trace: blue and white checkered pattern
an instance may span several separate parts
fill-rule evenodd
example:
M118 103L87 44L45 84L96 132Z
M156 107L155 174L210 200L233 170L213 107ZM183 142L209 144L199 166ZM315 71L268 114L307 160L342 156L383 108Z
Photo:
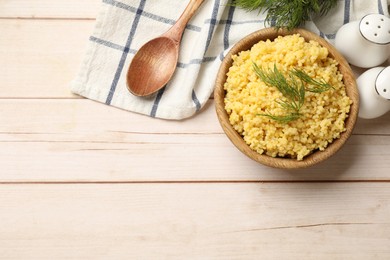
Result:
M93 100L127 110L155 117L167 119L181 119L189 117L199 111L207 101L212 93L217 72L221 61L229 48L236 42L248 34L264 27L265 14L257 11L247 12L229 5L227 0L205 0L201 7L190 21L183 35L177 68L173 77L166 87L149 97L137 97L130 94L126 87L126 75L127 69L135 53L147 41L160 35L169 29L178 18L189 2L180 0L103 0L100 14L98 15L94 32L90 38L88 49L78 75L71 85L73 92ZM338 6L327 15L306 24L305 28L317 33L332 42L338 29L342 25L350 21L359 19L369 13L380 13L388 15L387 0L340 0Z

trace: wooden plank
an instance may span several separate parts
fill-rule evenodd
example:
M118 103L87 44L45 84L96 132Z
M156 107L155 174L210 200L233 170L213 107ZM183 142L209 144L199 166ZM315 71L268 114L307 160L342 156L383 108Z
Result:
M358 118L358 121L356 125L353 133L355 134L368 135L389 135L390 133L390 113L386 113L386 114L378 118L372 119L364 119Z
M51 133L57 135L63 135L57 141L73 141L77 140L77 133L85 133L86 135L79 141L120 141L120 134L124 137L128 133L160 133L173 134L177 133L186 134L190 133L197 134L203 133L212 134L221 134L222 130L218 122L215 111L213 101L209 101L205 106L203 110L193 117L183 120L178 121L157 119L120 109L97 102L85 99L68 100L60 99L0 99L0 115L1 121L0 128L0 132L5 133L12 133L17 134L13 137L21 137L23 133L29 133L35 135L43 134L48 142L50 137L44 133ZM13 139L11 135L3 135L3 141L15 140L24 141L32 141L35 139Z
M0 131L3 135L1 141L36 141L33 136L41 135L40 140L49 141L119 141L127 133L139 133L192 134L223 134L215 112L214 101L210 99L199 113L188 119L177 121L157 119L124 110L86 99L67 100L59 99L0 99L0 116L1 120ZM379 118L370 120L358 119L354 132L355 135L375 135L382 136L390 135L389 123L390 119L390 113ZM82 139L78 138L78 134L83 134ZM31 133L23 137L23 133Z
M236 149L222 132L214 112L213 101L209 102L205 108L199 115L184 121L171 121L154 119L87 100L0 100L0 117L2 121L0 128L0 180L4 182L45 181L120 181L128 182L147 181L276 181L319 180L389 180L390 158L390 135L377 135L366 132L353 136L342 150L326 162L314 167L302 170L290 171L274 169L262 166L247 158ZM382 124L387 125L385 117Z
M76 75L80 66L88 41L88 37L92 32L95 21L81 20L24 20L6 19L0 21L0 67L2 68L0 72L0 81L2 86L0 94L0 98L77 98L70 92L69 83ZM5 1L8 3L13 1Z
M35 19L40 18L88 18L92 19L96 17L101 1L99 0L85 0L81 1L75 0L62 1L42 0L10 0L6 1L0 1L0 18L31 18Z
M0 185L1 224L0 229L0 256L5 259L189 259L213 259L217 258L246 259L388 259L390 255L390 183L332 183L226 184L216 183L212 184L153 184L107 185Z
M0 81L2 85L2 90L0 93L0 98L81 98L71 93L70 88L70 82L76 77L87 47L89 37L93 30L94 25L94 21L86 20L32 20L0 19L0 56Z
M1 170L0 181L6 182L134 182L195 181L272 181L351 180L390 180L390 153L388 148L390 144L390 137L363 136L353 136L343 150L327 161L311 168L300 170L279 170L266 167L252 161L243 155L231 145L224 135L192 134L177 134L173 135L161 134L119 134L124 140L118 142L64 141L41 141L38 136L36 141L22 141L0 142L0 166ZM86 134L79 134L80 139Z

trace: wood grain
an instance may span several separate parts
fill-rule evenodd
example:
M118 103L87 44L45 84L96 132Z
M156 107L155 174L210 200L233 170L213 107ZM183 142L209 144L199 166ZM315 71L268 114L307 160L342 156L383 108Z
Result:
M1 220L0 231L1 236L0 251L1 258L8 259L204 259L259 259L305 259L386 259L390 257L390 183L360 183L336 184L332 183L270 184L216 184L182 184L82 185L0 185Z
M327 161L312 168L298 171L273 169L261 165L247 158L236 150L223 135L177 134L173 135L157 134L133 134L107 133L107 135L116 136L123 139L119 142L85 141L57 141L52 139L46 142L41 134L36 134L36 141L22 141L0 142L1 169L0 182L150 182L188 182L199 181L203 182L212 181L316 181L320 180L339 181L390 181L389 151L390 137L385 138L372 136L360 137L352 137L350 141L338 154ZM17 138L31 138L32 134L26 133ZM83 134L74 138L83 139Z
M93 29L94 21L72 20L38 20L0 19L0 29L1 33L0 40L0 80L2 87L0 93L0 98L78 98L78 96L71 94L69 86L70 82L76 75L81 63L88 42L88 38Z
M214 109L214 102L210 101L199 115L184 121L172 121L152 119L146 116L131 113L88 100L8 100L0 100L0 117L2 121L0 128L0 157L7 158L0 161L0 181L62 181L66 182L83 181L149 181L282 181L337 180L389 180L390 158L389 148L390 140L387 124L383 121L383 129L387 130L386 135L377 135L373 128L354 135L340 152L328 161L313 168L297 171L278 170L263 166L242 155L230 142L224 134L217 121Z
M181 121L159 120L128 112L74 96L70 93L68 85L77 71L94 25L94 19L101 0L68 1L60 0L2 0L0 4L0 234L0 259L275 259L390 259L390 226L388 218L390 214L390 150L390 114L374 120L358 120L353 136L337 156L313 168L296 171L277 170L260 165L242 155L227 139L217 121L212 99L196 117Z
M42 0L2 0L0 3L0 18L16 18L39 19L55 18L58 19L95 19L99 9L101 2L100 0L85 0L81 1L75 0L62 1Z
M177 133L186 134L190 133L197 134L221 134L224 132L218 122L215 110L215 105L213 100L209 100L201 112L195 116L185 120L177 121L161 120L115 108L101 103L85 99L68 100L46 99L0 99L0 115L1 121L0 128L2 133L6 132L20 134L24 132L37 133L53 133L60 134L64 129L64 125L68 125L65 130L73 132L74 134L86 132L92 133L97 131L104 132L116 131L140 133L160 133L173 134ZM390 129L389 125L390 117L390 113L382 117L371 120L358 119L353 135L359 135L390 136ZM84 137L89 139L97 137L94 135ZM50 138L49 134L44 138Z

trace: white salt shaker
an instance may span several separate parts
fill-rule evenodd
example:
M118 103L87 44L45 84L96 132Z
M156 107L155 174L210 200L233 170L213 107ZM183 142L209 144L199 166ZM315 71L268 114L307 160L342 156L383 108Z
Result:
M381 65L383 63L389 58L390 32L390 19L384 15L378 14L370 14L365 16L359 21L350 22L341 27L336 34L335 42L335 46L342 55L346 58L349 63L358 67L366 68L370 68Z
M383 115L390 110L390 66L388 67L376 67L368 70L362 74L358 77L357 82L360 98L359 117L361 118L370 119L378 117Z

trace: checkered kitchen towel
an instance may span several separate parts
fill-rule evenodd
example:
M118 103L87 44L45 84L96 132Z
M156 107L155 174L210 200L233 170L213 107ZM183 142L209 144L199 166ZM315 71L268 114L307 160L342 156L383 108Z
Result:
M127 110L155 117L167 119L181 119L189 117L200 111L213 92L215 78L221 61L229 48L240 39L248 34L264 27L265 14L257 11L249 12L230 6L227 0L205 0L201 7L190 21L184 33L176 71L173 77L166 87L149 97L137 97L130 94L126 87L126 74L128 66L137 50L147 41L158 36L168 30L188 4L188 0L103 0L100 13L97 18L95 29L89 40L88 49L78 75L71 85L72 91L77 94L103 103ZM337 8L333 9L326 17L322 17L306 24L305 28L319 34L332 42L338 29L341 25L350 21L359 19L367 13L380 13L388 15L388 4L386 0L340 0Z

